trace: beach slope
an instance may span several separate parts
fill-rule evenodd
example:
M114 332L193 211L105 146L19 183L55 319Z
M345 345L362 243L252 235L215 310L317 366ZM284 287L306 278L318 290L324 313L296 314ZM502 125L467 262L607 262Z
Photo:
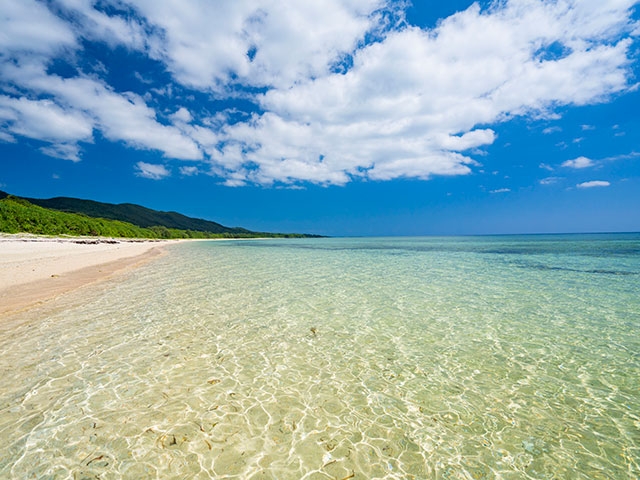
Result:
M167 242L147 241L134 241L119 239L62 237L58 238L42 237L27 235L0 235L0 316L25 309L77 288L109 277L115 274L143 263L163 253L161 248Z

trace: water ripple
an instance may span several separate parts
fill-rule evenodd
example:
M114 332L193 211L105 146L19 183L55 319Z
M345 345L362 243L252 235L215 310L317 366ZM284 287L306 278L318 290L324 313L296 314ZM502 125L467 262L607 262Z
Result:
M531 265L485 251L415 251L410 255L387 255L376 249L349 248L349 240L339 240L332 249L300 247L298 243L223 242L177 245L170 255L99 291L80 291L53 304L21 315L18 324L3 327L0 343L0 438L0 478L340 478L631 478L640 475L637 452L640 447L640 365L639 361L640 287L635 276L611 272L638 272L637 257L611 258L603 268L601 258L558 254L552 264Z

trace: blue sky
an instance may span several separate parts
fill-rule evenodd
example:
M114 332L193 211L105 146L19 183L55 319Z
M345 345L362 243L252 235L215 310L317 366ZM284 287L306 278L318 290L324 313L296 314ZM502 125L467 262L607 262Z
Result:
M256 230L305 232L332 235L398 235L640 231L640 4L632 0L545 0L461 1L320 0L307 2L263 0L99 0L0 0L0 189L19 195L35 197L71 196L115 203L131 202Z

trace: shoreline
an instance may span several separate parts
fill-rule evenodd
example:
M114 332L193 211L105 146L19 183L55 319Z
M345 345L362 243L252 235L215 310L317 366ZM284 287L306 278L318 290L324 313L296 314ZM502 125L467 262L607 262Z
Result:
M47 302L79 288L106 280L147 263L165 254L164 246L180 242L183 240L155 240L94 237L52 237L22 234L13 235L4 234L0 236L0 318L24 311Z

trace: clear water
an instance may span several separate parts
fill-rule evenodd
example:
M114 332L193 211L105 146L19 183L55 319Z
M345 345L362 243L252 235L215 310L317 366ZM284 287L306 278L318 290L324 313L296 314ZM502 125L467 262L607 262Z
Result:
M170 247L170 254L110 284L79 291L0 323L0 478L136 479L141 478L365 479L380 478L628 479L640 477L640 235L633 235L438 238L331 239L187 243Z

